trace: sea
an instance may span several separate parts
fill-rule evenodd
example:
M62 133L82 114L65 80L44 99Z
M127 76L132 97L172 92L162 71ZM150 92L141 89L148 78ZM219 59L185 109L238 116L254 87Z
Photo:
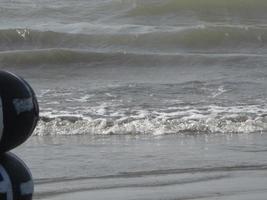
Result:
M267 9L267 1L262 0L66 0L0 0L0 68L20 75L34 88L40 107L40 120L31 138L24 144L13 151L24 160L32 172L35 184L35 192L34 199L53 200L95 200L99 199L130 200L187 200L191 199L248 200L266 200L267 190Z

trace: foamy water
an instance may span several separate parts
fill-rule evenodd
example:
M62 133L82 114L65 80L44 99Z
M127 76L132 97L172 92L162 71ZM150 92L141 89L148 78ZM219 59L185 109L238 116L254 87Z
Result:
M40 106L40 120L31 140L14 151L28 164L33 174L35 185L35 199L52 200L79 200L98 199L131 200L135 199L160 200L183 199L266 200L266 165L267 99L267 1L259 0L98 0L0 0L0 68L20 74L31 84L36 92Z
M266 105L267 93L266 48L267 34L266 13L267 3L260 1L236 0L229 2L203 0L197 1L172 0L162 1L117 0L87 1L82 0L38 1L29 0L25 1L14 0L0 2L1 15L0 20L0 67L20 74L33 84L39 99L41 110L41 120L34 135L117 134L177 134L185 132L194 133L250 133L266 131Z

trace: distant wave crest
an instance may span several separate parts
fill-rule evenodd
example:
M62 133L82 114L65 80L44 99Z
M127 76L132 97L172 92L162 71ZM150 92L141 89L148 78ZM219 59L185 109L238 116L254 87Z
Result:
M244 64L244 63L252 65L256 63L266 62L266 54L260 54L234 53L230 54L218 53L214 54L210 53L175 53L171 54L153 53L123 52L119 51L111 52L86 51L60 48L52 48L50 49L11 51L0 51L0 64L3 66L15 66L18 68L22 68L25 66L32 67L44 65L52 67L66 67L67 64L85 64L86 67L90 66L95 67L99 65L103 66L107 65L112 66L119 66L123 65L128 66L160 66L164 65L165 67L170 66L188 67L189 66L207 66L219 64Z
M135 8L130 11L130 14L135 16L146 15L146 16L153 15L160 15L174 13L176 14L181 12L183 13L190 11L199 16L200 17L205 17L206 20L209 15L211 20L215 17L216 19L223 16L236 16L248 18L254 18L261 15L266 15L265 11L267 7L266 1L262 0L253 0L255 1L247 0L233 0L229 1L211 0L197 0L199 1L191 0L168 0L166 1L161 1L157 3L151 3L154 1L139 1L135 4ZM248 10L250 11L248 15Z
M196 25L198 26L186 27L157 27L143 28L145 31L131 31L132 27L128 27L130 31L122 31L119 26L117 31L111 30L112 31L106 30L105 32L101 32L73 33L46 31L40 31L28 29L14 29L0 30L0 51L25 50L32 50L32 51L40 49L61 48L102 51L106 50L113 51L139 52L141 51L145 53L152 52L159 52L164 53L189 51L194 52L203 52L211 50L219 52L243 52L264 51L267 43L267 27L263 26L218 26Z

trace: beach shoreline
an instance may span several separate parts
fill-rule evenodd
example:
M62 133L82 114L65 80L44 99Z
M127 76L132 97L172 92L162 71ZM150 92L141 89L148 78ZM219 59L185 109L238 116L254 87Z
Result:
M187 200L191 199L212 200L266 200L267 192L267 181L266 177L267 129L267 1L259 0L234 0L230 1L214 0L67 0L1 0L0 5L0 68L16 74L26 80L32 87L36 94L40 109L40 119L32 137L25 144L14 151L29 167L35 182L35 200L107 200Z
M256 133L254 134L227 134L181 135L145 136L85 136L32 137L30 141L16 152L21 157L25 160L33 173L35 181L35 199L57 200L62 199L106 199L213 199L252 199L263 200L267 193L266 180L267 162L263 159L266 155L266 147L267 137L266 133Z

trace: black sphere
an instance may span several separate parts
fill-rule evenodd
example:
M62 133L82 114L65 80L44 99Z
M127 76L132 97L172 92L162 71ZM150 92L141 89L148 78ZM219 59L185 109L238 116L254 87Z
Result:
M33 90L27 82L21 78L11 73L4 71L0 71L0 154L14 148L19 145L23 143L32 133L36 125L39 118L39 110L37 100L35 94Z
M32 200L33 192L34 188L33 184L33 180L30 172L27 166L18 157L11 153L3 153L5 154L1 155L0 162L0 199L3 200Z

